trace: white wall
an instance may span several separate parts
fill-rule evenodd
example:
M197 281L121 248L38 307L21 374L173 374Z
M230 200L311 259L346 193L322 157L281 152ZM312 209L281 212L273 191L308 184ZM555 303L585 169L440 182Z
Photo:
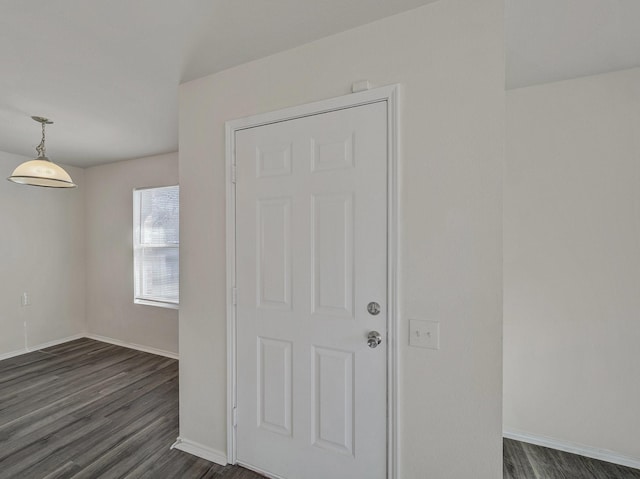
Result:
M79 187L74 189L40 188L14 184L5 180L17 165L32 158L0 152L0 234L1 238L0 273L0 356L21 352L28 348L83 333L84 329L85 284L84 279L84 171L78 168L63 166ZM32 305L23 307L21 303L21 294L27 291Z
M88 333L123 342L174 354L178 354L178 311L164 308L133 303L133 217L132 192L135 187L164 186L178 184L178 153L172 153L97 166L85 169L86 197L86 313Z
M436 3L182 85L180 89L181 281L180 339L180 436L223 454L226 450L226 341L224 121L349 93L352 82L366 78L378 85L402 83L403 92L401 103L401 230L400 340L401 348L400 406L401 478L496 478L502 475L501 437L502 357L502 204L501 193L504 129L503 6L501 0L443 0ZM408 348L408 318L427 318L441 321L441 350Z
M640 69L624 71L508 91L507 100L507 167L505 183L504 252L504 430L551 438L558 442L611 451L640 461L640 180Z

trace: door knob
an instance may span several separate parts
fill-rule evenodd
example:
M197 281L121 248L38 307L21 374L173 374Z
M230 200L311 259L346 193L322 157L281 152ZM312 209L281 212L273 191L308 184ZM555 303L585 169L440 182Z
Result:
M370 331L367 337L367 343L370 348L375 348L382 342L382 338L380 333L376 331Z

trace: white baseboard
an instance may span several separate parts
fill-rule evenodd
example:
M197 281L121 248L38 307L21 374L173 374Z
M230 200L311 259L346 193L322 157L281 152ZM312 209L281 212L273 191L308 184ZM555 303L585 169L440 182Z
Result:
M178 437L175 443L171 447L171 449L177 449L207 460L226 467L228 463L226 454L190 440Z
M178 360L179 359L179 355L175 353L151 347L128 342L91 333L86 333L84 337L111 344L124 347L154 354Z
M2 354L0 354L0 360L8 359L14 357L29 353L35 351L47 348L82 338L86 336L83 332L72 336L71 336L50 341L18 350Z
M637 469L640 469L640 459L623 455L609 450L595 448L588 446L539 435L530 434L522 431L512 430L503 430L503 438L515 440L579 455L616 464Z
M2 354L0 354L0 360L7 359L54 346L82 338L87 338L111 344L162 356L178 360L180 356L175 353L155 348L127 342L99 335L87 333L80 333L75 335L24 348L23 349Z
M259 474L267 478L272 479L286 479L281 476L270 473L254 466L250 464L238 461L236 464Z

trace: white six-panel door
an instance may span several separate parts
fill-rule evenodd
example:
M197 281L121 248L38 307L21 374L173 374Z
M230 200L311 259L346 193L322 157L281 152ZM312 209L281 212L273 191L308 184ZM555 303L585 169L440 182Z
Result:
M277 477L292 479L360 478L379 479L386 477L386 419L387 228L387 102L380 102L237 131L235 136L237 173L236 192L236 285L237 289L236 334L237 408L236 452L238 462ZM370 331L380 331L383 343L372 349L366 342ZM372 316L366 308L371 301L380 304L380 313Z

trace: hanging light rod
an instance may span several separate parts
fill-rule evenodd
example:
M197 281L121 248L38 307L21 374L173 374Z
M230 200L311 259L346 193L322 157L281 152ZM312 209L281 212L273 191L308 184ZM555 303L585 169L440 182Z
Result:
M46 156L45 139L45 125L54 123L45 117L33 116L31 118L42 125L42 138L40 144L35 148L38 154L38 158L23 163L16 168L11 176L7 179L15 183L34 186L58 188L73 188L77 186L73 181L68 173L61 167L54 163Z

